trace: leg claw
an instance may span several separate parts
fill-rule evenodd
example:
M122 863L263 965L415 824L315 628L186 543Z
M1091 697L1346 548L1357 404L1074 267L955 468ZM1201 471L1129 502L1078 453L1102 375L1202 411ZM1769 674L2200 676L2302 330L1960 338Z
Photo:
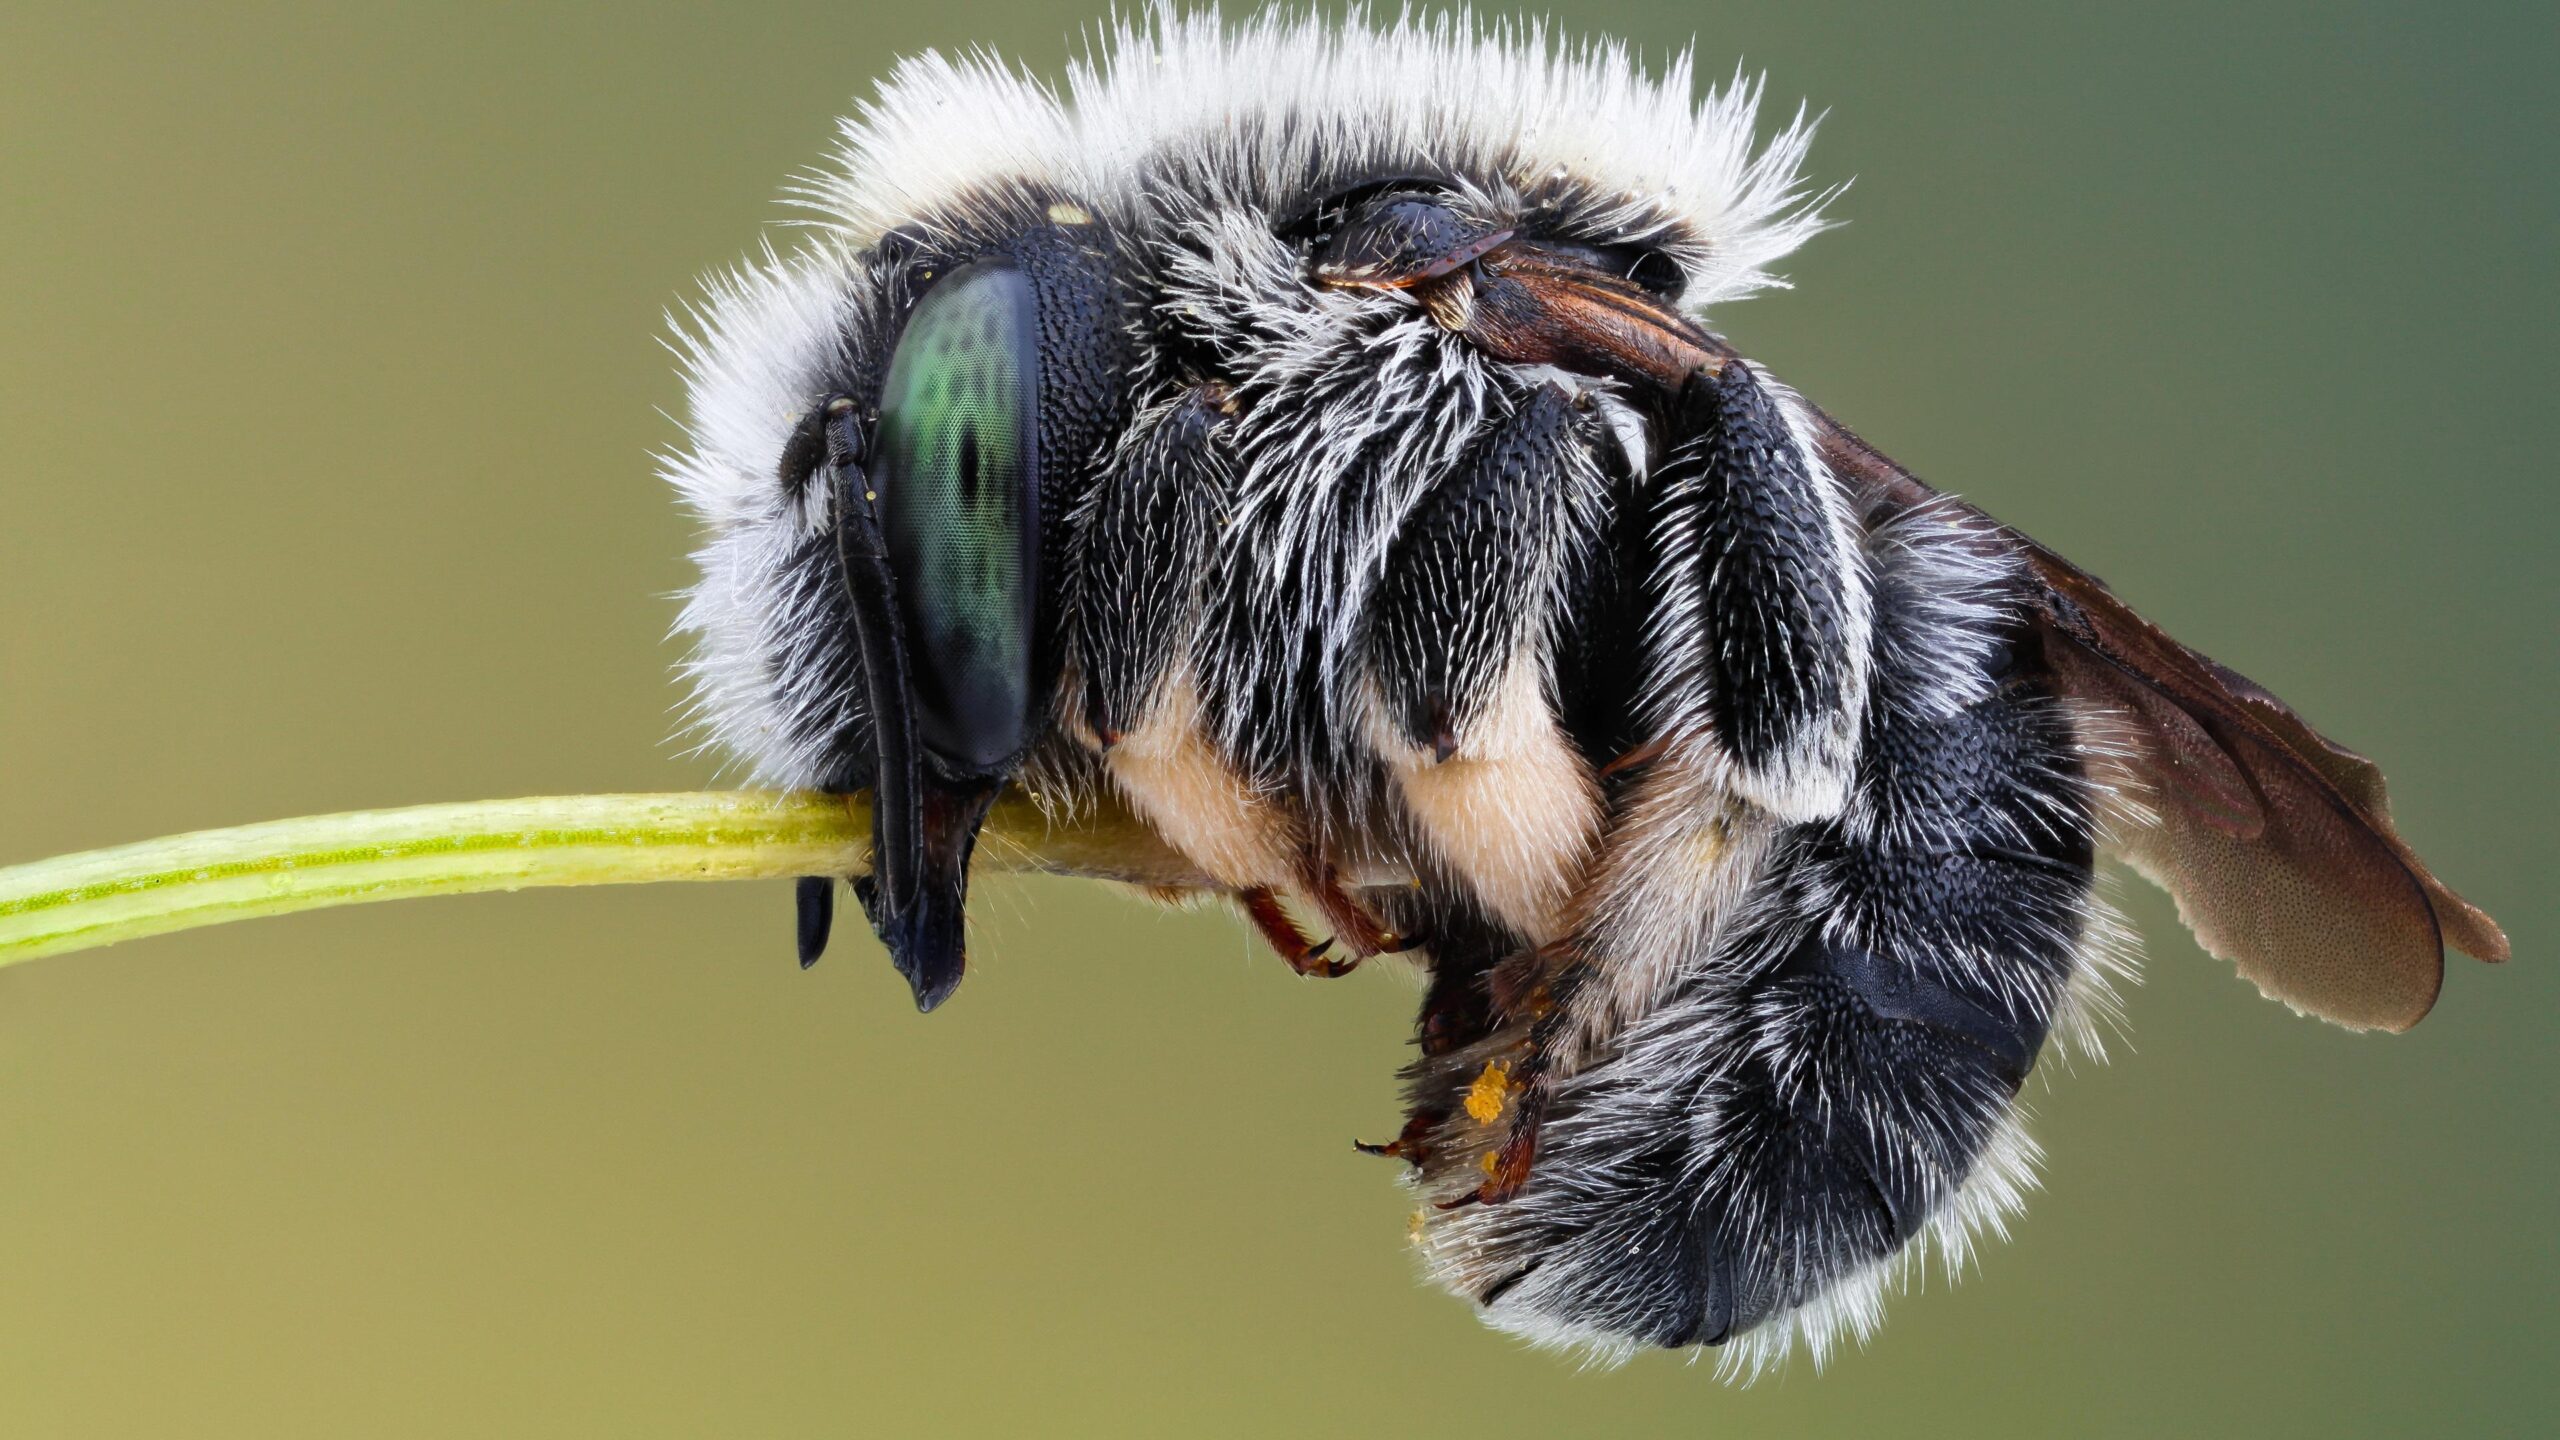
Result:
M1360 957L1326 960L1335 943L1333 937L1311 941L1288 913L1274 892L1263 887L1239 892L1237 897L1249 920L1280 957L1297 975L1336 979L1357 967Z

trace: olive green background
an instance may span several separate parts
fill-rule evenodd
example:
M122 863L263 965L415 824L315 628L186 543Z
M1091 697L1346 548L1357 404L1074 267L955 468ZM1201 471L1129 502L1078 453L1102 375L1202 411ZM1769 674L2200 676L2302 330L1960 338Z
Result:
M1671 1356L1592 1374L1494 1335L1412 1277L1401 1190L1347 1142L1390 1132L1412 986L1381 967L1337 984L1295 981L1221 914L1170 915L1066 882L987 883L969 984L927 1020L856 925L812 974L794 968L782 885L437 900L202 932L0 972L0 1429L13 1436L1088 1434L2342 1435L2547 1433L2560 1397L2560 1135L2554 1096L2553 592L2555 23L2547 6L1914 6L1763 1L1711 7L1580 4L1569 23L1770 71L1773 94L1828 107L1815 173L1857 182L1779 293L1720 316L1735 339L1905 461L2078 557L2162 621L2386 761L2407 833L2515 934L2514 965L2454 961L2437 1014L2408 1037L2357 1037L2288 1015L2192 949L2155 893L2130 894L2152 961L2115 1060L2031 1086L2050 1180L2023 1224L1957 1288L1932 1275L1866 1351L1736 1392ZM679 400L659 315L786 213L776 196L894 54L986 43L1053 73L1097 12L1078 6L44 6L21 0L0 32L0 862L266 816L434 800L707 783L674 736L671 623L688 528L650 472Z

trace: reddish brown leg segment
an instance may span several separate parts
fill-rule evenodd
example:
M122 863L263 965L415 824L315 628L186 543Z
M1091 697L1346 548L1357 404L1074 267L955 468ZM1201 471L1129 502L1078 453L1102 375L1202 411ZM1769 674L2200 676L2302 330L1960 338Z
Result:
M1420 940L1391 931L1342 887L1332 866L1320 861L1312 861L1305 882L1306 893L1357 960L1372 955L1401 953L1418 947Z
M1340 960L1325 960L1333 940L1311 941L1270 888L1255 888L1237 892L1236 899L1253 925L1292 970L1298 974L1334 978L1348 973L1359 964L1357 957Z

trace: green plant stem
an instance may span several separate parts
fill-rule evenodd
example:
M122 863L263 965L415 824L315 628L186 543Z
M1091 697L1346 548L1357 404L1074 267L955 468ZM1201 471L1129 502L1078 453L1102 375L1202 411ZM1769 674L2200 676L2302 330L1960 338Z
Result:
M209 924L364 902L531 887L850 875L868 868L868 798L767 791L550 797L437 805L300 818L180 835L0 869L0 965ZM1027 799L1010 795L997 806L980 841L980 864L1184 888L1208 883L1127 813L1104 806L1058 823Z

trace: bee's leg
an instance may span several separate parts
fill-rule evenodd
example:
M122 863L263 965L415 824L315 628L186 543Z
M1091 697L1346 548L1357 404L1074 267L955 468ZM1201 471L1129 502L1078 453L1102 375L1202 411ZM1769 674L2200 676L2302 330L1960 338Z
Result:
M1334 962L1325 973L1336 976L1347 973L1368 956L1402 953L1416 948L1425 937L1391 928L1344 884L1340 871L1311 845L1301 841L1298 852L1296 889L1334 929L1334 938L1349 951L1347 958Z
M1404 1146L1406 1153L1482 1156L1461 1204L1505 1199L1529 1178L1547 1098L1550 1036L1565 1021L1552 980L1573 974L1575 908L1602 829L1603 778L1585 755L1591 736L1570 730L1561 703L1596 684L1607 690L1628 654L1603 635L1619 603L1603 550L1615 506L1595 457L1595 425L1560 388L1542 387L1416 508L1394 550L1369 624L1370 732L1425 843L1502 934L1475 940L1467 986L1455 990L1438 945L1423 1025L1425 1058L1407 1074L1411 1112L1446 1124L1448 1133ZM1601 709L1623 716L1626 702L1602 700Z
M1652 546L1657 562L1647 640L1653 727L1677 750L1712 735L1713 748L1691 762L1721 770L1720 786L1792 822L1837 815L1851 783L1866 696L1871 603L1854 520L1814 451L1787 422L1782 394L1743 361L1694 371L1668 406L1664 438L1670 450L1655 480Z
M1248 919L1294 969L1319 976L1342 973L1350 962L1324 959L1329 942L1311 942L1297 929L1275 891L1307 891L1304 830L1282 798L1250 783L1220 749L1208 729L1194 666L1206 580L1216 563L1216 531L1230 486L1219 434L1230 407L1223 388L1201 385L1143 413L1075 518L1072 547L1071 649L1080 684L1070 700L1070 729L1101 757L1101 767L1124 797L1177 850L1235 893ZM1356 960L1359 937L1378 929L1373 921L1349 940Z
M1089 743L1108 758L1148 722L1173 671L1184 669L1194 640L1204 573L1212 562L1213 532L1229 486L1218 437L1227 401L1221 388L1202 385L1142 413L1073 522L1071 637L1081 687L1074 701Z
M1591 426L1562 389L1543 385L1416 505L1392 551L1366 627L1369 740L1392 773L1407 812L1438 858L1498 918L1534 945L1553 939L1598 830L1601 806L1599 781L1567 735L1556 714L1553 649L1580 570L1605 513L1606 484L1593 457Z
M2010 1110L2075 975L2092 918L2093 820L2069 717L2051 698L2015 681L1951 715L1883 715L1849 816L1793 828L1779 839L1755 895L1708 962L1683 975L1607 1057L1554 1083L1533 1177L1508 1203L1451 1211L1430 1243L1442 1278L1484 1303L1494 1322L1527 1332L1668 1345L1713 1344L1795 1311L1807 1335L1870 1323L1886 1260L1926 1229L1951 1244L2013 1203L2026 1163Z
M1403 930L1427 934L1421 959L1430 977L1415 1022L1414 1041L1419 1056L1403 1071L1407 1117L1394 1141L1357 1144L1361 1152L1397 1158L1427 1173L1453 1112L1469 1101L1474 1080L1481 1076L1484 1055L1503 1046L1496 1033L1510 1016L1526 1011L1522 996L1508 992L1497 976L1519 949L1518 935L1488 914L1465 886L1426 867L1413 885L1376 894L1383 913Z
M1236 901L1256 930L1290 968L1300 974L1334 979L1354 968L1356 960L1326 960L1333 940L1311 940L1289 914L1279 897L1269 888L1257 887L1238 892Z

